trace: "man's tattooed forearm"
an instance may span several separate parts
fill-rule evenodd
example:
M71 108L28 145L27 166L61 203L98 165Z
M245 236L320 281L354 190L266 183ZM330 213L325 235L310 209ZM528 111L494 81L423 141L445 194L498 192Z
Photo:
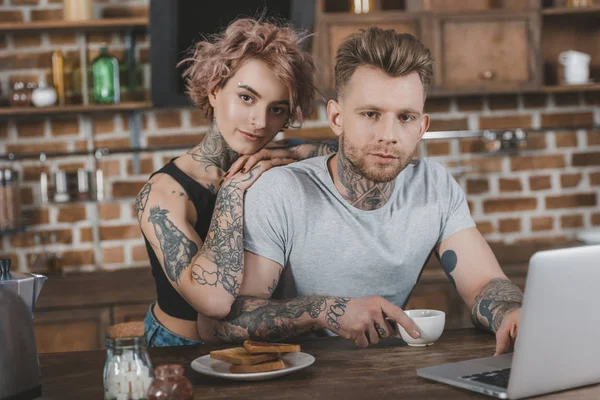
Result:
M141 221L143 213L145 210L152 187L152 184L148 181L143 187L137 197L134 205L136 214L138 221Z
M308 324L299 325L300 319L306 314L315 321L321 313L325 311L327 303L327 297L303 297L280 301L276 300L268 300L244 296L238 296L234 302L230 313L225 320L220 321L220 325L215 331L215 336L223 341L234 342L240 335L240 330L233 327L240 327L248 334L244 339L275 341L296 336L314 329L314 325ZM235 332L234 337L228 336Z
M330 141L325 141L319 144L316 144L314 149L310 153L307 158L310 158L319 156L323 156L335 153L338 151L338 140L332 140Z
M338 154L338 174L341 183L346 190L341 194L355 207L364 210L372 210L380 208L387 203L394 189L394 180L389 182L377 183L369 180L363 176L344 154L341 150Z
M152 223L163 254L163 261L166 272L172 282L178 283L181 274L190 264L198 250L198 246L195 242L191 240L178 228L169 219L167 215L169 211L156 206L150 209L150 214L148 221Z
M471 316L473 323L477 326L493 332L497 332L505 315L511 311L521 307L523 299L523 293L518 287L506 279L501 278L497 278L491 280L476 297L474 306L472 307Z
M349 302L350 298L336 297L334 300L333 304L329 306L329 309L326 315L326 321L328 325L337 330L340 330L339 318L345 314L346 308L346 304Z
M199 284L214 286L212 282L220 283L227 292L235 297L238 293L243 269L243 190L237 186L237 183L230 181L219 190L210 227L201 253L216 265L216 271L206 271L201 265L194 265L193 271L197 274L194 278Z

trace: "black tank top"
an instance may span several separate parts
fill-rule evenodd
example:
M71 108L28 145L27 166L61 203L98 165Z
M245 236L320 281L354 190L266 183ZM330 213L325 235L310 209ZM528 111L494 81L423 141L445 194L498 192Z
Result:
M171 159L170 162L154 173L151 176L161 173L167 174L180 184L185 191L195 207L197 219L194 228L204 243L210 224L215 205L216 195L190 177L178 168ZM197 312L174 288L165 273L159 262L153 249L144 235L146 246L149 257L156 286L157 296L157 301L161 309L167 314L173 317L185 320L196 321L197 317Z

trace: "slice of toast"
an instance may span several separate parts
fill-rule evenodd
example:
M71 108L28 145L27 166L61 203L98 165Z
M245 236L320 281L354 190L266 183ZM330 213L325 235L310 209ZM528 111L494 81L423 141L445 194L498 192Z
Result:
M281 359L274 361L270 361L258 364L252 365L233 365L229 368L231 373L250 373L265 372L279 370L285 368L285 364Z
M233 348L211 351L210 354L210 358L228 362L237 365L252 365L261 363L267 361L277 360L278 356L277 354L252 354L242 347L236 347L238 348Z
M253 354L258 353L278 353L299 352L301 348L299 344L270 343L266 342L261 342L246 340L244 343L244 347L248 352Z

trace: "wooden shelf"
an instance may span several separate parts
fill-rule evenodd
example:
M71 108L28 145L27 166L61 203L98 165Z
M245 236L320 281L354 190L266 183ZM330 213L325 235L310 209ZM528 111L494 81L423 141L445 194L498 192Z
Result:
M594 83L590 84L568 85L543 86L541 90L545 93L562 93L573 92L596 91L600 91L600 83Z
M100 30L120 28L146 28L149 24L149 19L144 17L137 18L116 18L98 19L83 21L68 21L64 20L48 21L40 21L25 23L22 22L0 23L0 32L36 31L65 30L76 30L83 31Z
M546 8L542 10L542 14L551 16L554 15L564 15L583 14L600 13L600 5L592 5L594 6L582 7L568 7L550 8Z
M133 111L151 108L153 105L149 102L125 102L120 104L100 105L93 104L91 105L75 105L44 107L8 107L0 108L0 118L24 116L49 115L79 113L113 112Z

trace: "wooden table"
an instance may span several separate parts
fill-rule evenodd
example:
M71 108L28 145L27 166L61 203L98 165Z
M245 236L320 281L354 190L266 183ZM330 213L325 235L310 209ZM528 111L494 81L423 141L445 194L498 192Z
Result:
M195 399L378 399L402 398L407 399L443 399L488 398L482 395L445 385L425 380L416 376L415 368L492 355L496 342L492 335L474 329L446 330L437 343L427 348L411 348L399 339L391 338L369 348L358 348L350 341L339 338L325 338L302 342L302 350L315 356L316 360L312 366L289 375L271 380L252 382L231 381L202 375L191 369L190 364L193 359L206 354L213 349L227 346L203 346L180 348L154 348L149 351L154 366L167 363L179 363L184 365L187 376L193 384ZM103 399L102 373L106 355L104 351L40 354L42 376L43 399ZM544 397L550 399L600 399L600 384Z

